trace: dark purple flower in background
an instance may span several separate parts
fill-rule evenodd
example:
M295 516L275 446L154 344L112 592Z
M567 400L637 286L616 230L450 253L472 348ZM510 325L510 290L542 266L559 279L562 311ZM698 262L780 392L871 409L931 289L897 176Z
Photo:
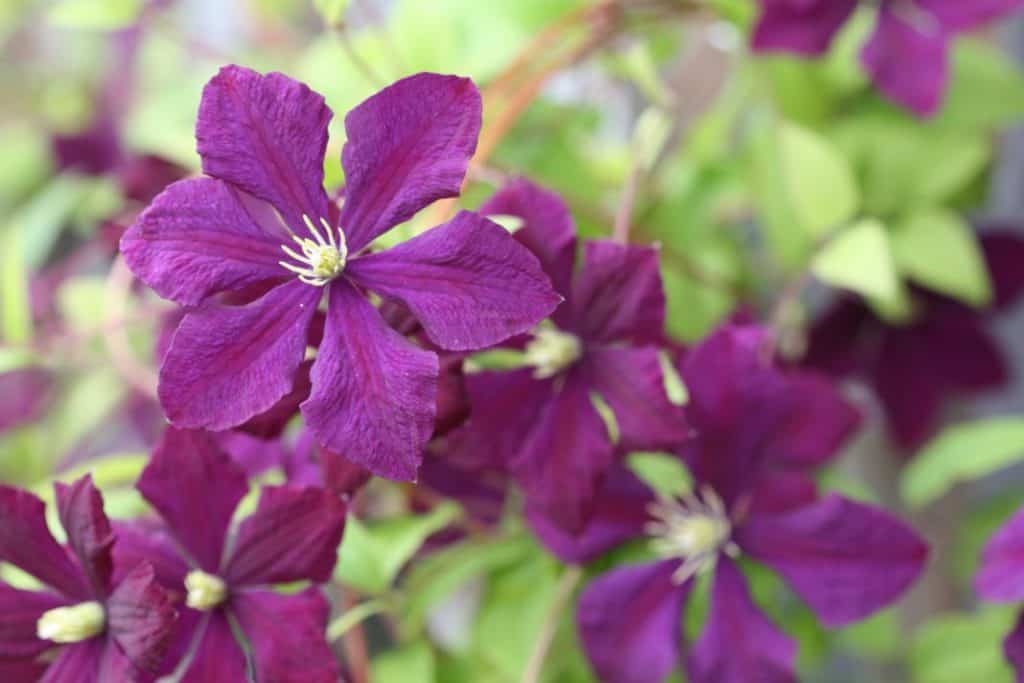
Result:
M324 446L381 475L396 479L414 479L423 448L433 430L438 363L436 354L417 347L390 328L366 296L367 290L404 304L420 322L429 338L443 349L464 350L489 346L528 329L551 312L559 300L534 258L500 227L470 212L384 252L366 253L371 241L438 199L457 195L477 139L481 114L480 95L469 79L422 73L397 82L353 109L344 120L348 137L342 154L347 183L341 215L323 188L323 161L331 112L320 95L281 74L261 75L239 66L224 67L204 88L196 134L206 177L181 181L161 194L122 240L122 249L133 272L162 296L196 309L181 322L160 372L159 396L172 424L218 430L238 425L267 410L290 391L307 346L307 331L325 293L328 298L325 333L311 372L312 394L300 407L308 425ZM214 295L259 285L270 290L247 305L222 306Z
M842 298L820 318L811 331L804 365L839 377L856 376L871 384L881 403L892 439L902 448L914 452L936 433L942 424L943 409L954 399L996 389L1009 382L1008 364L1004 353L987 328L992 316L1013 307L1024 290L1024 240L1010 234L991 232L980 239L993 284L992 308L981 312L954 300L922 290L914 290L915 317L903 325L882 320L861 299Z
M56 396L56 379L52 372L40 366L31 366L0 373L0 435L19 426L33 422L41 418L48 410Z
M558 196L519 179L498 193L480 209L483 214L516 216L524 222L514 236L536 254L565 301L528 341L517 340L529 367L507 372L486 371L465 376L472 413L467 426L452 436L453 450L475 453L512 472L526 495L528 508L570 531L582 529L604 476L613 462L614 443L592 397L598 395L615 415L623 450L659 449L680 443L689 434L680 408L671 404L666 397L658 345L663 339L664 301L656 249L597 241L585 243L578 273L572 273L576 250L575 229L567 208Z
M991 538L983 550L974 583L976 592L982 600L997 603L1024 603L1024 508L1016 512ZM1003 643L1006 657L1016 672L1018 682L1024 681L1024 611Z
M169 428L136 486L159 513L168 531L162 532L127 526L119 530L118 559L152 561L158 579L171 591L185 596L175 654L190 657L184 665L184 683L246 680L247 666L251 665L257 680L285 683L335 683L339 677L337 664L324 636L330 607L317 587L286 595L268 589L275 584L305 581L324 582L331 577L345 520L345 505L325 488L290 485L263 487L257 509L240 523L229 544L229 531L236 508L249 489L244 471L220 449L211 434ZM245 645L234 636L231 623L236 623Z
M886 96L921 116L933 115L941 105L947 85L950 43L957 34L970 31L1024 6L1024 0L883 0L870 3L879 7L876 26L861 53L862 63L873 81ZM762 12L755 28L752 41L754 49L760 51L782 50L815 57L827 51L833 39L857 8L860 0L761 0Z
M590 583L579 600L577 619L584 648L597 674L608 683L659 683L684 660L690 683L792 682L796 644L769 621L754 604L736 559L741 554L777 572L827 627L838 627L860 619L895 601L923 570L928 549L912 529L880 509L835 495L818 496L811 472L834 457L860 421L857 414L823 378L805 374L784 374L763 363L764 331L759 328L726 326L689 353L682 372L689 391L688 416L698 435L678 451L694 478L693 491L679 500L662 500L648 506L653 518L642 528L637 514L603 515L590 535L571 541L541 533L545 543L563 556L577 554L582 560L624 536L630 526L654 536L653 548L661 560L617 568ZM697 573L714 572L710 609L701 635L683 656L681 613ZM616 492L610 509L626 510L631 495L640 507L651 497L635 488Z
M20 590L0 582L0 671L9 666L4 683L27 683L38 680L38 668L45 668L45 683L98 683L148 680L161 664L172 634L176 616L167 594L155 581L153 567L143 561L115 567L112 551L116 539L103 509L103 498L87 476L69 485L54 485L60 521L68 537L68 550L61 547L48 530L43 501L26 491L0 485L0 561L12 564L40 581L48 590Z

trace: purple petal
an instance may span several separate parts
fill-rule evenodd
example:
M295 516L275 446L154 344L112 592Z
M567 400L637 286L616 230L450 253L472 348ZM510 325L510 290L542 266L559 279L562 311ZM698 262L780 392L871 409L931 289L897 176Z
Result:
M789 417L774 435L768 448L778 454L778 460L797 467L812 468L821 466L839 453L841 449L860 426L861 418L858 410L842 396L835 385L824 377L809 373L795 373L787 376L787 394L790 400Z
M61 170L72 170L92 175L102 175L115 170L122 158L122 149L115 119L109 111L98 111L95 120L89 127L72 134L60 134L52 136L51 143L57 168Z
M180 683L201 683L237 681L248 681L246 658L244 651L235 639L232 628L224 611L217 610L210 613L205 624L199 626L199 644ZM279 629L284 633L291 629L290 623L286 629Z
M137 483L137 488L161 515L176 538L203 570L215 574L220 568L226 534L236 507L249 490L245 474L217 445L208 433L169 428Z
M109 592L113 568L112 547L114 540L110 522L105 513L102 495L94 486L90 475L86 475L69 486L56 481L54 486L60 521L67 534L68 544L73 551L95 595L104 598Z
M271 439L279 437L285 430L294 417L298 416L300 404L308 398L312 390L310 375L312 360L301 362L294 378L292 390L283 397L268 410L252 418L241 425L238 429L263 439ZM310 333L317 326L318 313L314 318Z
M134 155L124 160L117 170L117 177L125 197L143 204L148 204L166 187L188 175L188 170L176 163L156 155Z
M661 683L679 664L682 635L682 608L691 584L676 587L670 578L678 565L677 561L667 560L653 564L626 567L613 570L590 583L580 596L577 608L577 625L584 650L597 676L606 683Z
M976 592L983 599L996 602L1015 602L1024 599L1024 509L1020 509L989 539L982 552L978 572L975 577L974 584Z
M117 585L106 604L108 633L135 667L145 672L155 673L159 668L168 649L177 615L171 603L168 593L156 583L153 567L147 564L140 564Z
M419 321L430 339L444 349L465 350L484 348L529 330L553 311L560 301L535 257L517 242L502 228L475 213L462 211L451 221L388 250L353 260L346 271L351 278L367 289L383 296L401 301Z
M757 52L787 51L809 56L821 55L828 50L834 37L856 9L857 0L761 0L762 12L754 29L752 40L752 48Z
M993 282L993 307L997 310L1004 310L1016 303L1024 292L1024 270L1018 266L1024 261L1024 239L1011 232L1016 226L1008 225L1005 230L994 230L982 234L980 240L987 266Z
M470 158L475 150L481 122L482 108L480 94L470 79L422 73L401 80L377 93L349 112L345 119L347 139L341 154L347 185L340 223L347 237L350 253L356 253L377 237L438 199L458 195Z
M38 683L41 679L47 665L33 660L16 659L8 661L0 660L0 679L7 683Z
M519 435L524 440L520 453L510 466L526 496L528 512L545 516L551 522L572 535L583 530L593 509L605 476L613 460L614 447L609 438L606 426L590 399L588 386L579 374L570 374L559 391L547 402L529 433Z
M972 30L1001 17L1008 15L1024 7L1024 0L973 0L969 2L945 0L916 0L916 4L926 11L935 16L945 29L958 32Z
M56 396L56 382L53 373L41 367L27 367L0 373L0 435L18 426L34 422L45 415Z
M894 7L886 3L880 8L878 25L862 51L861 58L865 68L878 88L890 99L923 117L932 115L939 109L944 95L948 78L948 58L949 36L936 20L913 23Z
M630 341L639 344L657 344L663 341L665 302L658 261L658 252L655 248L623 245L608 241L589 241L584 244L583 261L574 283L571 301L579 335L587 339L601 342Z
M862 335L880 327L880 322L861 301L850 297L844 297L839 300L818 319L811 329L808 338L808 348L803 360L803 365L829 374L835 377L843 377L854 372L862 372L866 369L865 348Z
M233 427L269 409L292 390L294 377L305 353L306 332L323 292L318 288L294 281L273 289L260 299L248 305L231 307L211 305L188 314L179 326L170 350L160 369L159 397L169 419L176 426L219 430Z
M292 241L283 229L270 235L249 213L235 190L223 182L208 178L192 178L173 184L146 209L121 239L120 248L131 271L163 297L185 306L193 306L203 303L212 295L226 291L236 291L268 281L285 281L293 276L278 263L286 258L281 246Z
M37 638L37 622L46 611L66 605L68 601L50 593L15 589L0 582L0 660L24 658L29 659L53 647L53 643Z
M499 215L511 215L523 219L523 224L514 234L515 239L529 249L539 259L543 269L551 279L556 291L564 297L569 297L576 247L576 230L568 208L563 200L558 194L535 185L525 178L518 178L507 184L480 207L479 213L486 216Z
M107 655L108 642L106 638L98 637L78 643L63 646L59 650L55 660L47 667L45 675L40 679L39 683L107 683L99 677ZM112 680L125 680L122 678L116 678Z
M47 526L44 503L33 494L16 488L0 485L0 560L16 566L69 598L89 600L94 597L85 578L52 536Z
M330 607L318 589L312 588L290 596L260 591L247 591L237 594L232 601L232 610L251 646L257 680L278 683L337 683L340 675L337 662L326 640L325 634Z
M996 389L1010 382L1010 372L1000 346L983 325L983 319L978 317L964 318L957 317L935 321L934 328L929 329L925 356L931 361L932 372L939 374L952 389L967 392L973 392Z
M233 461L243 469L249 478L254 478L276 468L283 468L289 459L288 448L278 439L265 440L240 431L219 432L214 438L222 450L230 456Z
M702 633L687 658L688 681L696 683L796 683L794 672L796 644L766 618L752 600L744 577L730 558L724 556L719 558L715 572L709 616Z
M819 499L816 481L809 474L801 472L773 472L760 478L750 493L749 513L753 515L779 515L815 502Z
M377 310L345 280L337 280L331 286L326 333L312 370L313 392L301 408L307 424L322 445L379 475L398 480L414 480L423 449L433 429L438 364L436 355L418 348L387 326Z
M928 546L910 527L881 509L849 500L836 495L831 495L816 503L776 517L754 517L737 530L737 542L745 552L777 571L828 627L837 627L859 620L894 602L922 574L928 555Z
M369 481L372 475L368 470L344 457L336 453L321 449L320 454L320 478L326 488L336 495L345 499L350 498Z
M129 522L114 521L116 540L113 553L115 562L114 582L118 583L135 570L139 565L144 563L151 566L159 583L170 590L184 591L184 580L191 568L181 553L177 543L165 526L145 520Z
M318 227L321 218L328 218L328 200L323 187L323 166L327 140L327 126L332 114L321 96L302 84L278 73L260 74L242 67L231 65L223 68L204 88L196 127L197 148L202 160L203 169L207 174L236 186L274 206L294 232L302 236L307 231L302 216L306 214Z
M620 448L627 451L668 449L685 441L690 434L682 408L671 404L666 395L663 372L657 349L653 347L638 348L618 347L595 347L588 350L585 358L586 368L594 389L608 404L616 418L621 436Z
M1011 665L1016 673L1016 679L1018 683L1024 680L1024 613L1018 619L1012 631L1008 634L1003 643L1003 649L1007 660Z
M334 567L345 521L346 507L333 493L323 488L311 487L277 486L263 488L257 510L241 524L232 553L224 572L225 577L231 585L275 584L308 580L323 582L329 580Z

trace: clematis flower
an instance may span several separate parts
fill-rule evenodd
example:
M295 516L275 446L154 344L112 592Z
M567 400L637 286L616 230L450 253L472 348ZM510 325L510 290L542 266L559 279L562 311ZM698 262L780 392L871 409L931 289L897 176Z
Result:
M579 271L573 275L576 241L574 226L566 206L558 196L520 179L502 190L481 208L481 213L518 216L524 223L514 236L537 254L559 293L566 299L549 321L535 329L531 340L520 340L528 367L508 372L480 372L464 378L472 412L468 425L452 436L452 449L482 455L511 472L525 493L528 508L571 532L583 528L601 483L613 461L615 446L592 397L599 396L615 415L622 448L632 450L658 449L680 443L689 434L680 409L667 400L657 345L663 340L664 301L656 249L596 241L585 243Z
M682 371L691 397L686 410L698 435L678 451L694 478L693 490L680 500L661 500L647 508L652 517L644 527L660 560L617 568L593 581L579 597L577 620L584 648L598 676L608 683L659 683L684 660L690 683L792 682L796 644L765 617L752 600L736 558L743 556L774 570L828 627L841 626L865 617L896 600L923 570L928 549L912 529L882 510L835 495L818 496L810 473L833 457L858 424L858 415L823 378L806 374L787 375L763 364L764 333L760 328L726 326L688 354ZM681 614L697 574L712 574L710 613L699 637L683 656ZM622 527L609 534L607 523L577 543L577 548L623 535ZM617 504L623 508L629 494L623 491ZM620 515L622 525L640 526ZM645 496L633 494L641 505Z
M172 651L186 659L179 665L185 683L244 680L249 666L258 680L285 683L335 683L339 676L336 662L324 637L330 606L315 586L287 596L268 589L275 584L305 581L324 582L331 576L344 524L345 505L327 489L292 485L264 487L256 510L239 524L229 544L229 532L233 514L248 490L246 476L208 433L171 428L167 431L136 486L158 512L167 528L166 532L142 531L135 527L119 529L118 557L130 562L143 557L153 562L159 580L175 593L184 595L180 635ZM244 641L240 642L232 632L234 623Z
M975 591L982 600L997 603L1020 603L1024 602L1024 551L1024 509L1017 511L992 537L983 549L974 583ZM1024 611L1003 643L1005 656L1016 672L1016 681L1024 681Z
M994 232L982 236L981 243L993 284L993 308L980 312L949 298L921 290L915 291L915 317L905 324L890 323L876 316L866 304L854 298L842 299L819 319L812 329L804 365L838 377L857 376L870 383L881 402L892 439L902 448L913 453L936 433L942 423L942 412L952 399L999 388L1009 381L1008 363L998 343L986 328L992 317L1014 306L1024 289L1020 266L1024 259L1024 240L1008 233Z
M1024 6L1024 0L877 0L868 4L879 6L876 27L861 53L862 64L876 85L888 98L922 116L934 114L941 105L948 79L948 54L951 41L955 35L972 30ZM761 0L762 12L755 27L752 41L754 49L760 51L784 50L810 56L820 55L826 51L835 36L857 8L859 0Z
M435 354L417 347L390 328L367 298L367 291L405 304L437 346L453 350L480 349L527 330L552 311L559 300L534 257L498 226L471 212L461 212L451 221L384 252L368 253L371 241L437 199L457 195L476 142L482 113L479 93L468 79L424 73L401 80L365 101L346 116L347 141L341 154L347 183L341 212L323 190L323 161L331 112L322 97L303 84L276 73L265 75L228 65L205 86L195 134L206 177L181 181L163 192L122 239L122 252L134 273L164 297L195 309L180 324L160 371L159 398L172 424L223 431L268 410L291 390L306 349L307 332L323 298L327 298L325 331L311 374L312 392L300 409L320 444L385 477L414 479L423 448L433 429L438 362ZM259 286L266 294L244 305L226 306L216 295Z
M23 570L45 585L45 590L22 590L0 582L0 667L5 682L92 683L150 680L163 658L172 635L176 616L167 594L155 581L153 567L143 562L120 566L116 577L112 549L116 539L103 509L103 498L87 475L70 485L54 485L60 522L68 537L68 550L60 546L47 528L44 502L29 492L0 485L0 560ZM45 668L42 680L38 673Z

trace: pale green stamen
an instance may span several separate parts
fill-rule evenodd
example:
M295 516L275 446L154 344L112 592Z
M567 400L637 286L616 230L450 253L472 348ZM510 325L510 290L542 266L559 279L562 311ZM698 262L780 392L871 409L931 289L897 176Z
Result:
M702 487L699 497L692 492L688 492L679 499L663 500L652 504L649 509L656 519L646 526L647 533L653 537L652 548L661 557L683 559L682 563L672 576L674 583L681 584L690 578L713 567L718 556L722 552L734 557L740 550L731 540L732 526L728 513L722 500L710 487Z
M344 234L339 228L336 232L324 217L319 220L324 231L322 235L308 215L303 215L303 219L310 233L315 239L301 238L293 234L292 238L302 251L301 255L286 244L280 247L289 257L303 265L298 265L284 261L278 262L281 266L297 275L302 282L315 286L324 286L343 272L347 261L348 251Z
M575 335L552 328L544 327L534 331L534 338L527 344L524 354L526 363L536 368L533 376L537 379L545 379L553 376L574 363L581 357L582 347L579 339Z
M194 609L202 611L210 611L222 604L227 599L228 591L227 586L222 579L214 575L198 570L193 570L185 577L185 586L187 590L186 605Z
M49 610L40 617L37 623L37 635L39 639L64 644L82 642L98 635L104 631L106 623L106 618L103 606L99 602L91 601L71 606L62 607Z

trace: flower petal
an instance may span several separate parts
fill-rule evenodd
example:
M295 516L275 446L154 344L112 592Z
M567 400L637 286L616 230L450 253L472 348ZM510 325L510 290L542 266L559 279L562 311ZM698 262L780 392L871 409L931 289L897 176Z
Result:
M1015 234L1017 227L1015 222L1007 224L986 224L986 229L991 225L992 229L981 234L980 241L986 263L992 280L993 290L993 306L995 310L1006 310L1017 302L1024 293L1024 269L1019 268L1019 264L1024 261L1024 239Z
M656 348L595 347L588 350L585 360L586 368L594 389L609 405L617 421L621 439L620 448L627 451L668 449L685 441L690 433L682 408L672 404L667 398L660 358Z
M767 447L780 463L805 468L819 467L837 455L860 426L861 417L857 409L844 398L833 383L824 377L804 372L787 375L788 418L778 427Z
M462 211L451 221L388 250L353 260L345 272L359 284L380 295L401 301L419 321L430 339L444 349L457 350L479 349L496 344L514 335L526 332L552 312L561 300L540 268L537 259L502 228L475 213Z
M618 568L594 580L581 594L577 608L577 624L584 650L597 676L606 683L661 683L679 665L682 636L682 609L691 584L676 587L670 579L679 562L667 560L652 564Z
M1024 679L1024 613L1018 619L1013 629L1005 638L1003 644L1003 649L1007 660L1011 665L1016 673L1018 683Z
M0 373L0 435L13 428L39 420L46 413L56 396L57 383L55 375L43 367L26 367Z
M345 521L346 507L333 492L317 487L263 486L257 510L240 525L231 556L223 574L231 585L262 585L310 580L320 582L329 580L334 567Z
M571 301L578 331L586 339L605 342L630 341L639 344L658 344L663 340L664 330L665 298L660 274L657 248L623 245L609 241L589 241L584 244L583 262L574 282Z
M989 540L982 551L978 572L974 580L975 590L982 599L995 602L1015 602L1024 599L1024 507L1015 513Z
M218 432L214 438L221 449L231 457L232 461L241 467L249 478L255 478L277 468L282 470L289 458L288 448L278 439L265 440L241 431Z
M106 604L107 616L107 632L134 666L144 672L155 673L160 667L168 650L177 616L168 593L157 583L152 565L140 564L117 585Z
M226 534L236 507L249 490L244 472L217 446L210 433L190 431L169 428L153 453L136 486L149 503L158 511L178 541L191 555L193 560L205 571L215 574L220 568Z
M68 601L50 593L15 589L0 582L0 660L25 658L30 659L55 645L51 642L39 639L37 635L37 623L41 616L49 610L66 605Z
M948 78L948 62L949 34L936 22L913 23L889 3L880 7L877 27L861 52L862 63L876 85L887 97L923 118L937 112L943 99Z
M340 221L351 253L356 253L377 237L438 199L458 195L470 158L475 150L481 122L482 108L480 94L470 79L422 73L403 79L380 91L349 112L345 119L347 139L341 154L347 185Z
M790 0L761 0L762 12L754 29L752 40L752 48L757 52L787 51L809 56L821 55L828 50L834 37L856 9L858 0L810 0L803 2L794 2Z
M278 263L286 258L281 246L292 242L283 228L278 234L268 234L249 213L233 188L223 182L208 178L191 178L171 185L144 211L121 239L120 248L131 271L161 296L185 306L194 306L204 302L212 295L226 291L237 291L270 280L285 281L293 276Z
M232 610L251 646L256 680L278 683L337 683L340 675L337 662L326 640L326 629L330 606L318 589L312 588L290 596L261 591L243 591L232 599Z
M521 218L524 224L513 233L516 240L529 249L539 259L543 269L551 279L556 291L564 297L569 297L576 249L576 229L568 208L562 198L556 193L540 187L523 178L517 178L506 185L480 207L479 213L486 216L509 215Z
M328 218L328 199L323 187L323 166L327 140L327 127L332 115L323 98L305 85L279 73L260 74L242 67L230 65L222 68L203 89L196 128L197 149L201 157L204 172L270 203L277 209L294 232L301 235L307 232L302 216L306 215L318 226L320 218Z
M88 600L94 597L85 578L52 536L47 526L44 502L32 494L16 488L0 485L0 561L10 563L48 585L67 597L82 600Z
M971 0L971 2L951 2L947 0L916 0L916 4L936 17L945 29L958 32L972 30L1001 17L1008 15L1024 7L1022 0Z
M323 446L378 475L398 480L411 480L415 478L423 449L433 428L438 367L437 355L418 348L387 326L375 308L347 282L338 279L331 286L326 333L312 371L313 392L301 408L308 426Z
M115 563L114 582L118 583L144 563L151 566L159 583L170 590L184 591L184 580L191 568L182 555L177 543L169 531L163 524L143 520L130 522L114 521L114 530L117 539L113 551Z
M41 679L47 665L33 660L14 659L9 661L0 660L0 679L7 683L38 683Z
M928 547L910 527L881 509L852 501L836 495L830 495L816 503L775 517L753 517L737 530L737 542L745 552L777 571L828 627L837 627L859 620L894 602L922 574L928 555Z
M107 639L100 637L95 637L78 643L66 645L60 648L54 661L48 666L44 675L38 683L106 683L100 677L100 671L106 657ZM116 678L112 680L125 680Z
M315 312L322 293L320 289L294 281L275 288L253 303L243 306L210 305L188 314L178 328L171 347L160 369L159 397L169 420L180 427L220 430L235 426L273 407L277 401L292 390L295 374L304 356L306 345L306 330Z
M687 658L688 681L695 683L792 683L797 681L794 671L796 644L765 617L751 599L744 577L730 558L724 556L719 558L715 572L709 616L703 631Z
M61 525L67 533L69 546L74 552L94 594L105 598L109 592L113 568L112 547L114 540L110 522L105 513L102 495L94 486L90 475L86 475L69 486L56 481L54 486Z
M242 648L236 640L229 620L223 609L210 612L205 624L200 625L198 631L199 644L180 683L208 683L214 681L248 681L246 656ZM286 633L291 627L289 623L289 628L279 629Z

